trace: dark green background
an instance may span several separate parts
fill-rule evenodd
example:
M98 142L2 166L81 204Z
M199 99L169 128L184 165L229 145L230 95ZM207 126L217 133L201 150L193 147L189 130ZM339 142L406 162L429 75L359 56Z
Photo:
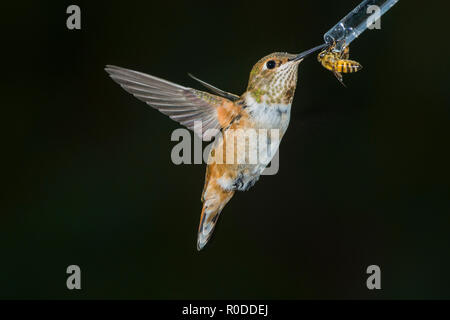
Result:
M279 174L264 177L248 192L237 194L224 210L213 241L200 253L195 249L205 165L172 165L170 134L180 126L123 91L103 71L104 64L114 64L146 72L188 86L199 88L187 72L230 92L241 94L245 89L251 67L260 57L275 51L299 52L321 43L323 34L360 1L307 1L260 1L251 3L146 1L81 2L82 31L66 30L66 8L72 1L23 3L4 8L2 16L2 136L3 197L0 218L0 298L136 298L140 299L255 298L297 299L312 298L450 298L449 109L449 69L446 37L449 6L446 1L435 2L401 1L382 18L382 30L367 31L352 44L351 57L363 63L363 71L345 77L346 89L311 57L301 64L290 126L281 146ZM78 264L82 270L82 291L70 291L65 288L67 265ZM375 263L382 269L382 291L366 290L366 268Z

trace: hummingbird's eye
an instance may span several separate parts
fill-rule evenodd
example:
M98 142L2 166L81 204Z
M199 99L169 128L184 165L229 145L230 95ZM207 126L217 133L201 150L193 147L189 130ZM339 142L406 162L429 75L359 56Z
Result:
M273 60L269 60L266 64L266 66L268 69L272 69L275 68L276 64L277 63Z

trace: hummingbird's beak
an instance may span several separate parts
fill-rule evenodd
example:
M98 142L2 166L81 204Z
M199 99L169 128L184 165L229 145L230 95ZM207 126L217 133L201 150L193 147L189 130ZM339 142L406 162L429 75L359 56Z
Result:
M328 46L327 44L324 44L317 46L313 48L303 52L299 54L295 57L289 60L290 61L296 61L304 59L304 58L312 53L313 53L324 48Z

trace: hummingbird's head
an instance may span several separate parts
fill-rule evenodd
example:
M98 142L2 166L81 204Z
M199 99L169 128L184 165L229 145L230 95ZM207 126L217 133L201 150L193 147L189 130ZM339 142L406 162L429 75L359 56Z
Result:
M273 53L264 57L257 62L251 70L247 91L257 103L276 104L291 104L292 102L297 82L298 65L308 55L324 47L324 44L297 55L286 53Z
M292 102L293 97L296 86L298 65L302 60L294 61L295 55L286 53L273 53L259 60L254 66L251 71L247 90L258 103L283 103L288 104Z

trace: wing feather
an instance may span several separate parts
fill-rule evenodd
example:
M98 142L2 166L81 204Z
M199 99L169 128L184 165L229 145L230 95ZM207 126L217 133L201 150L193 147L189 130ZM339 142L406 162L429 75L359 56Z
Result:
M189 76L200 83L207 88L219 95L228 99L232 101L235 101L239 99L239 96L236 95L222 90L208 83L199 79L192 75L193 74L188 73Z
M124 90L183 125L195 132L203 139L210 139L210 136L205 136L205 131L209 129L219 129L225 125L239 112L238 107L225 97L221 97L201 91L179 85L160 78L156 77L140 72L116 66L108 65L105 70L115 82L119 84ZM224 119L218 119L218 114L221 108L225 109L229 116ZM201 122L201 130L194 125L197 121Z

